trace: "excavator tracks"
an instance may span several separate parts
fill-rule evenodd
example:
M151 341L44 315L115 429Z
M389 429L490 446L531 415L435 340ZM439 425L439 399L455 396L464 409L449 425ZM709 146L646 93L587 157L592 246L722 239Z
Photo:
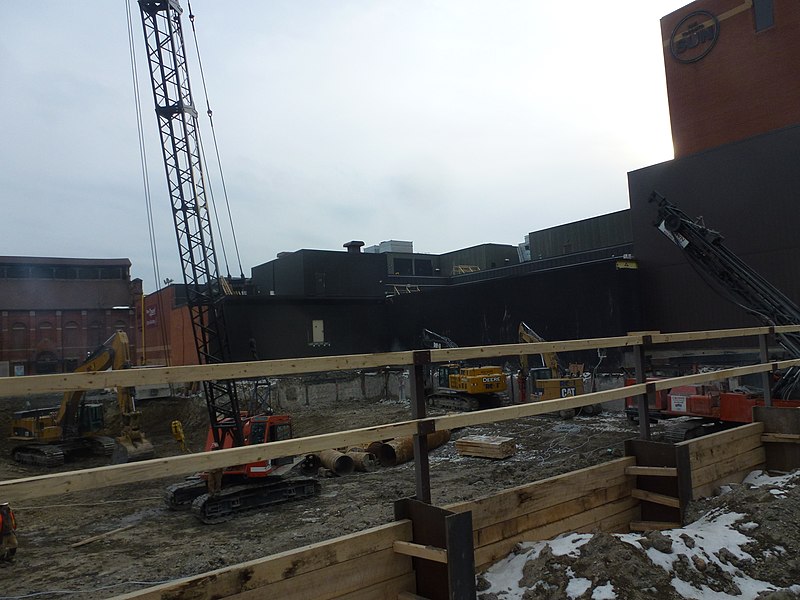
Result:
M265 507L280 503L312 497L320 491L320 485L316 480L309 478L299 478L297 479L280 479L276 481L266 481L262 483L233 486L212 495L207 493L196 497L192 503L192 511L203 523L210 524L220 523L228 520L242 512Z
M33 443L15 447L12 451L12 456L15 461L24 464L50 468L63 465L71 453L89 453L100 456L111 456L117 444L113 438L102 436L93 436L56 444Z
M12 451L12 456L17 463L46 467L56 467L64 464L65 460L65 455L60 447L52 445L32 445L16 447Z

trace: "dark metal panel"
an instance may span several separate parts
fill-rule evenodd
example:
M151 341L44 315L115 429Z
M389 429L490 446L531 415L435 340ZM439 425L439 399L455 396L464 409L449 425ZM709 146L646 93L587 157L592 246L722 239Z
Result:
M719 296L692 270L681 252L653 226L657 208L648 202L650 192L656 190L691 216L702 216L706 225L724 234L726 246L795 302L800 303L800 282L796 266L800 260L800 245L797 240L797 191L800 187L800 173L791 159L800 143L800 127L793 127L628 173L635 254L639 262L642 280L643 328L665 331L697 330L758 325L757 321Z
M550 258L612 246L628 243L632 241L632 235L629 211L627 209L530 233L529 237L531 256L533 260Z

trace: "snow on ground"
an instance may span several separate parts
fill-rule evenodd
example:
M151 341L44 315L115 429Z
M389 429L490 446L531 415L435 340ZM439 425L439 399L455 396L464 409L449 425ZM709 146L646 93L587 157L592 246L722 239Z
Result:
M771 598L777 599L800 598L800 564L797 558L800 542L796 533L800 507L800 471L777 477L756 470L739 485L724 486L719 497L710 501L713 506L693 522L681 528L660 532L620 534L567 534L548 541L519 544L514 552L478 578L481 600L533 600L540 599L599 600L653 598L668 599L729 600Z

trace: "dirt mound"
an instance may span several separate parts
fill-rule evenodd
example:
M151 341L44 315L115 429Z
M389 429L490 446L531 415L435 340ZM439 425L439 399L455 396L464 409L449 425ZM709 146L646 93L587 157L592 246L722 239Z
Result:
M688 598L705 599L779 599L800 598L800 475L799 471L783 477L769 477L760 472L752 473L743 484L723 488L719 496L694 503L687 512L693 522L682 528L667 531L613 535L603 533L566 535L547 542L520 544L513 555L488 570L479 580L480 598L486 600L523 598L529 600L564 598L579 600L624 598L633 600L657 598L664 600Z

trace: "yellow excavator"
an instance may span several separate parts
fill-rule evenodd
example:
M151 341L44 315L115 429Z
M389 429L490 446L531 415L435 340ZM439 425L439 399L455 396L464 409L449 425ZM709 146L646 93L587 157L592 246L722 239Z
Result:
M72 454L88 451L96 455L111 456L114 463L130 462L154 457L154 449L140 428L141 413L136 408L133 388L117 387L117 396L121 423L119 435L115 438L104 435L106 428L103 405L98 403L87 403L84 390L66 392L60 406L51 408L32 409L15 412L12 418L12 433L9 440L19 443L12 448L12 456L18 462L48 467L60 466ZM131 368L129 340L126 333L118 331L90 354L86 361L76 368L74 372L90 372Z
M586 393L583 376L583 364L571 364L567 370L562 371L556 352L546 352L541 354L542 367L529 367L528 355L521 356L521 370L519 378L522 398L526 401L539 401L570 397ZM520 343L529 343L546 342L543 338L524 322L520 322L518 330L518 338ZM600 404L581 408L583 414L594 414L603 410ZM559 413L562 418L571 418L576 412L571 409ZM527 381L532 379L531 390L527 390Z
M506 375L500 366L480 366L468 367L454 363L433 366L426 374L425 388L428 405L441 408L468 411L500 407L503 400L503 394L507 388ZM458 344L445 336L424 328L422 335L422 343L424 348L457 348Z

